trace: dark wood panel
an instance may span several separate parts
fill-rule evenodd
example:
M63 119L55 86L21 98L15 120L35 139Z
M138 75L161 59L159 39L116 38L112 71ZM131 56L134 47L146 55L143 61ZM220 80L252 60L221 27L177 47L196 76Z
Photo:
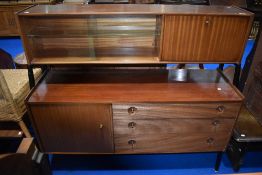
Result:
M32 120L35 128L37 132L41 147L43 152L70 152L93 153L110 153L114 152L113 143L112 118L111 105L101 104L48 104L44 105L29 105L32 116Z
M242 16L250 15L251 13L242 9L237 8L233 7L217 6L207 6L203 5L195 6L168 5L152 4L94 4L96 5L89 4L88 6L78 5L62 5L61 4L54 6L46 5L36 6L26 11L26 13L22 12L18 15L25 16L39 15L37 16L45 15L89 15L96 14L94 15L102 14L100 15L116 14L118 15L123 14L189 14L187 13L194 14L210 14L233 15L244 15Z
M245 46L250 26L250 18L248 17L215 16L196 16L184 15L178 16L170 15L166 15L165 17L163 35L162 55L160 59L162 61L187 62L241 62L242 56Z
M226 101L227 102L241 102L243 98L229 83L225 81L223 77L220 73L215 71L187 70L182 71L178 70L165 70L161 71L157 70L140 70L135 69L131 70L113 70L73 71L66 70L64 71L51 71L47 76L46 80L41 83L32 94L28 101L31 103L74 102L101 103L136 103L143 102L154 103L159 102L163 103L184 102L218 102Z
M113 119L114 131L114 136L115 136L123 134L135 135L144 134L165 134L178 133L176 134L205 133L220 132L229 133L232 131L235 121L234 119L168 119L138 120L134 120L130 119L120 120L115 119L114 121Z
M200 103L194 104L191 103L187 104L113 104L113 115L114 119L143 119L176 118L221 118L219 117L228 118L236 118L241 107L241 103Z
M115 149L116 153L125 153L129 154L138 153L173 153L196 152L220 151L224 151L230 136L228 133L205 134L190 133L192 134L161 134L155 135L145 134L133 136L131 135L119 135L115 136Z

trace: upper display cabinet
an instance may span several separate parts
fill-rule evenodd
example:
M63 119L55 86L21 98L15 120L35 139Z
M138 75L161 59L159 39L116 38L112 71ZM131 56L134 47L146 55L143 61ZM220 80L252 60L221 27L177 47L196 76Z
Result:
M241 59L250 30L254 14L236 7L214 6L166 5L117 4L119 5L102 4L100 5L38 5L25 10L18 13L17 16L28 61L31 64L143 64L187 63L239 63Z

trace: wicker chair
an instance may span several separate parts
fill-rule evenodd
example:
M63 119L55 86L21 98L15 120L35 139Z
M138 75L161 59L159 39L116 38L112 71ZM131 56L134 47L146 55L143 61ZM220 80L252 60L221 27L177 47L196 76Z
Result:
M29 86L29 82L27 73L27 69L0 69L0 122L2 122L13 121L18 123L21 129L26 137L31 137L30 133L22 119L26 111L26 107L24 101L26 97L30 90ZM40 78L41 70L42 69L36 69L35 68L34 73L36 80L39 76Z

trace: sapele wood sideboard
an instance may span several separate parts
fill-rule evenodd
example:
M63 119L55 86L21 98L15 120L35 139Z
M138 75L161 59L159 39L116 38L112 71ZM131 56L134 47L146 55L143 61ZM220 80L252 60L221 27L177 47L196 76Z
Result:
M27 100L28 109L41 150L45 153L59 154L64 153L107 154L177 153L194 152L224 151L228 142L242 103L243 97L229 82L220 71L202 70L177 70L155 69L113 69L65 70L56 68L49 71L45 77L33 90Z
M22 37L27 58L29 64L156 64L179 63L240 63L247 39L252 25L253 17L252 13L237 7L227 6L213 6L167 5L151 4L147 5L137 4L126 4L64 5L39 5L20 12L17 15L21 30Z

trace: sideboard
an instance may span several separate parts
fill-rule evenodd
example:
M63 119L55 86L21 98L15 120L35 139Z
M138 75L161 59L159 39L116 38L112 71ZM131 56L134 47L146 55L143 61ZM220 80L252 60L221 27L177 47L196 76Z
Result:
M193 152L224 151L229 140L236 119L242 103L243 97L228 81L221 72L209 70L192 70L132 69L94 69L92 70L50 70L43 81L38 84L28 99L28 107L40 144L41 151L54 154L61 153L114 153L118 154L149 153L170 153Z
M54 154L140 154L224 151L229 140L243 100L243 96L227 79L220 70L169 70L162 66L171 63L230 63L239 65L250 30L254 14L236 7L217 6L163 5L146 5L128 4L106 5L41 5L30 8L17 13L17 20L20 26L21 34L29 67L29 76L32 66L48 66L47 72L32 90L26 101L30 116L41 151ZM218 155L216 170L222 155Z
M178 63L240 63L247 39L252 25L253 17L253 13L244 10L237 7L225 6L211 6L171 5L160 5L152 4L148 5L136 4L65 5L42 5L33 7L18 13L18 19L21 29L21 33L28 62L32 64L139 64L155 64Z

